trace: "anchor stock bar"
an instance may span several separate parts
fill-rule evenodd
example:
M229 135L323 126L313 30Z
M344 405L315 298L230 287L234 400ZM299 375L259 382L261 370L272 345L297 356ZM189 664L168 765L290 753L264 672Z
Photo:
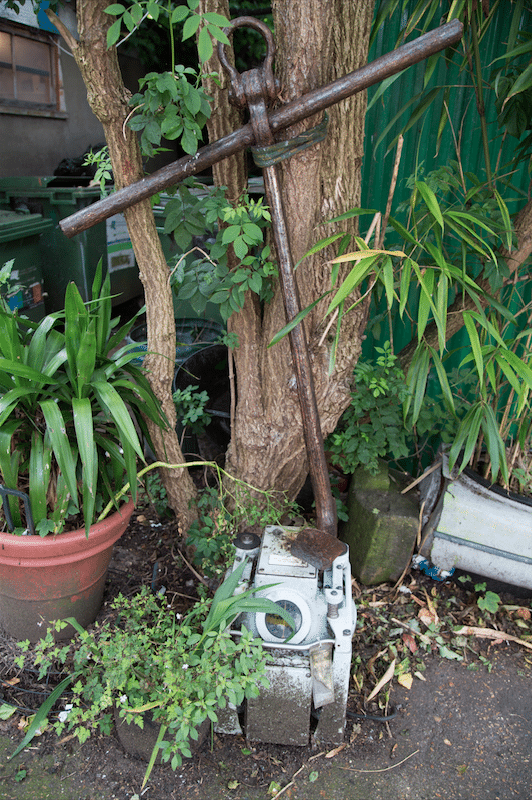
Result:
M454 20L384 55L367 65L323 87L312 91L272 112L268 117L270 128L275 133L333 105L387 78L457 42L462 37L463 25L458 20ZM255 143L253 128L249 123L236 131L202 148L193 156L186 156L160 169L142 180L130 185L60 221L60 226L64 234L70 238L111 216L199 172Z

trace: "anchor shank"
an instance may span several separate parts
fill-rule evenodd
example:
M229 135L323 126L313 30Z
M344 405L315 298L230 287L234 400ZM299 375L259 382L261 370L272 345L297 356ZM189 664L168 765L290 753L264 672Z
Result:
M337 523L335 502L332 495L315 393L310 359L303 324L299 323L289 334L302 418L304 436L315 503L317 528L337 537ZM272 219L272 228L276 247L281 285L287 320L292 320L299 312L300 306L293 268L276 167L272 166L263 170L266 195Z
M314 384L307 342L303 324L299 323L289 334L310 475L316 504L316 519L318 529L333 536L337 536L336 506L332 495L315 393ZM240 75L233 69L231 76L231 90L234 104L248 107L255 140L260 148L275 144L269 122L266 103L275 99L276 90L271 66L274 50L274 43L270 31L261 23L252 20L252 26L261 30L268 44L266 61L262 69L254 69ZM273 164L263 169L265 193L271 216L273 237L275 242L282 296L288 321L294 320L300 310L300 305L280 187L277 164ZM228 65L222 45L219 45L219 54L222 65L227 71ZM250 24L248 18L240 18L233 27Z

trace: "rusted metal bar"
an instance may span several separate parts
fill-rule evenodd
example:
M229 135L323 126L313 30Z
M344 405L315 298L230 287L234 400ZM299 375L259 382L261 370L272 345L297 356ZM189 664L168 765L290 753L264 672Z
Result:
M325 86L310 92L270 113L268 119L270 130L275 133L339 102L363 90L453 44L459 40L463 31L463 26L458 20L454 20L385 55L367 65ZM69 238L91 227L97 223L181 181L185 178L203 171L219 161L247 147L256 143L252 125L248 124L238 130L201 149L193 156L186 156L166 166L142 180L120 190L61 221L60 226L64 233Z

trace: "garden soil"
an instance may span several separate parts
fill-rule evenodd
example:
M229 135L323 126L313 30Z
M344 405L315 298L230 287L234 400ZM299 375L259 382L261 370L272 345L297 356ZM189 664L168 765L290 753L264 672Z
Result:
M367 590L354 585L360 621L353 642L353 679L348 706L350 714L390 715L389 722L349 717L343 745L327 752L311 744L303 748L248 742L242 737L212 734L195 756L173 772L168 766L155 766L145 790L141 789L146 764L124 753L115 735L94 737L82 745L67 735L60 740L48 729L12 761L9 757L23 736L24 722L46 692L33 674L22 673L12 664L17 645L7 637L0 637L0 683L4 702L16 704L20 711L0 723L0 800L132 800L136 796L152 800L265 800L277 797L299 800L532 800L532 651L520 643L502 640L505 632L525 641L530 633L530 599L502 593L499 613L481 617L471 590L458 583L437 584L415 572L403 581L409 591L397 594L390 585ZM195 579L175 547L175 524L155 521L142 512L121 541L110 569L102 620L109 611L109 602L119 591L131 595L144 583L164 590L177 606L194 596ZM440 650L441 641L418 649L418 638L396 627L397 618L410 625L418 607L432 612L447 649ZM413 681L409 689L395 680L384 687L372 703L364 701L393 656ZM502 632L500 641L473 637L458 642L449 631L458 624L495 627ZM440 652L458 654L461 660L441 656Z

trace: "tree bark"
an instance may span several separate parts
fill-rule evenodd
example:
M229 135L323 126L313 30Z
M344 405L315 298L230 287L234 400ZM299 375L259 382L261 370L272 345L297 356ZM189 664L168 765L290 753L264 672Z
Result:
M168 420L169 426L163 430L147 420L155 449L159 460L175 464L184 462L175 429L176 417L171 391L174 372L176 337L169 273L158 235L150 201L146 200L124 211L145 294L148 340L148 353L144 362L151 385ZM129 112L128 95L122 80L116 48L106 49L106 35L113 18L103 12L109 4L107 0L78 0L77 7L78 42L74 39L55 15L49 14L69 45L83 77L91 109L103 125L114 174L115 185L119 189L141 179L144 175L140 151L136 135L125 124ZM195 495L194 486L187 469L161 470L170 505L176 513L180 530L185 532L197 515L194 508L190 508L190 501Z
M262 489L268 489L293 499L303 484L308 470L294 371L288 337L272 348L267 347L275 333L287 323L280 288L277 283L273 301L262 309L253 297L248 297L244 309L230 321L240 340L235 355L238 391L236 415L226 465L230 472ZM319 239L330 233L330 228L315 229L318 224L359 204L365 104L365 95L360 95L330 110L328 139L283 162L280 168L284 209L288 225L293 261L297 261ZM277 49L276 71L281 81L282 100L289 100L355 69L366 62L368 40L374 4L368 0L348 5L339 0L306 0L296 3L274 0L273 8ZM321 344L323 306L310 315L305 323L323 435L330 432L349 403L352 372L360 351L367 310L367 303L345 318L334 370L329 376L330 341ZM328 289L330 269L325 262L333 255L326 251L298 266L296 274L301 303L305 305ZM315 118L284 133L284 137L292 137L320 120Z

